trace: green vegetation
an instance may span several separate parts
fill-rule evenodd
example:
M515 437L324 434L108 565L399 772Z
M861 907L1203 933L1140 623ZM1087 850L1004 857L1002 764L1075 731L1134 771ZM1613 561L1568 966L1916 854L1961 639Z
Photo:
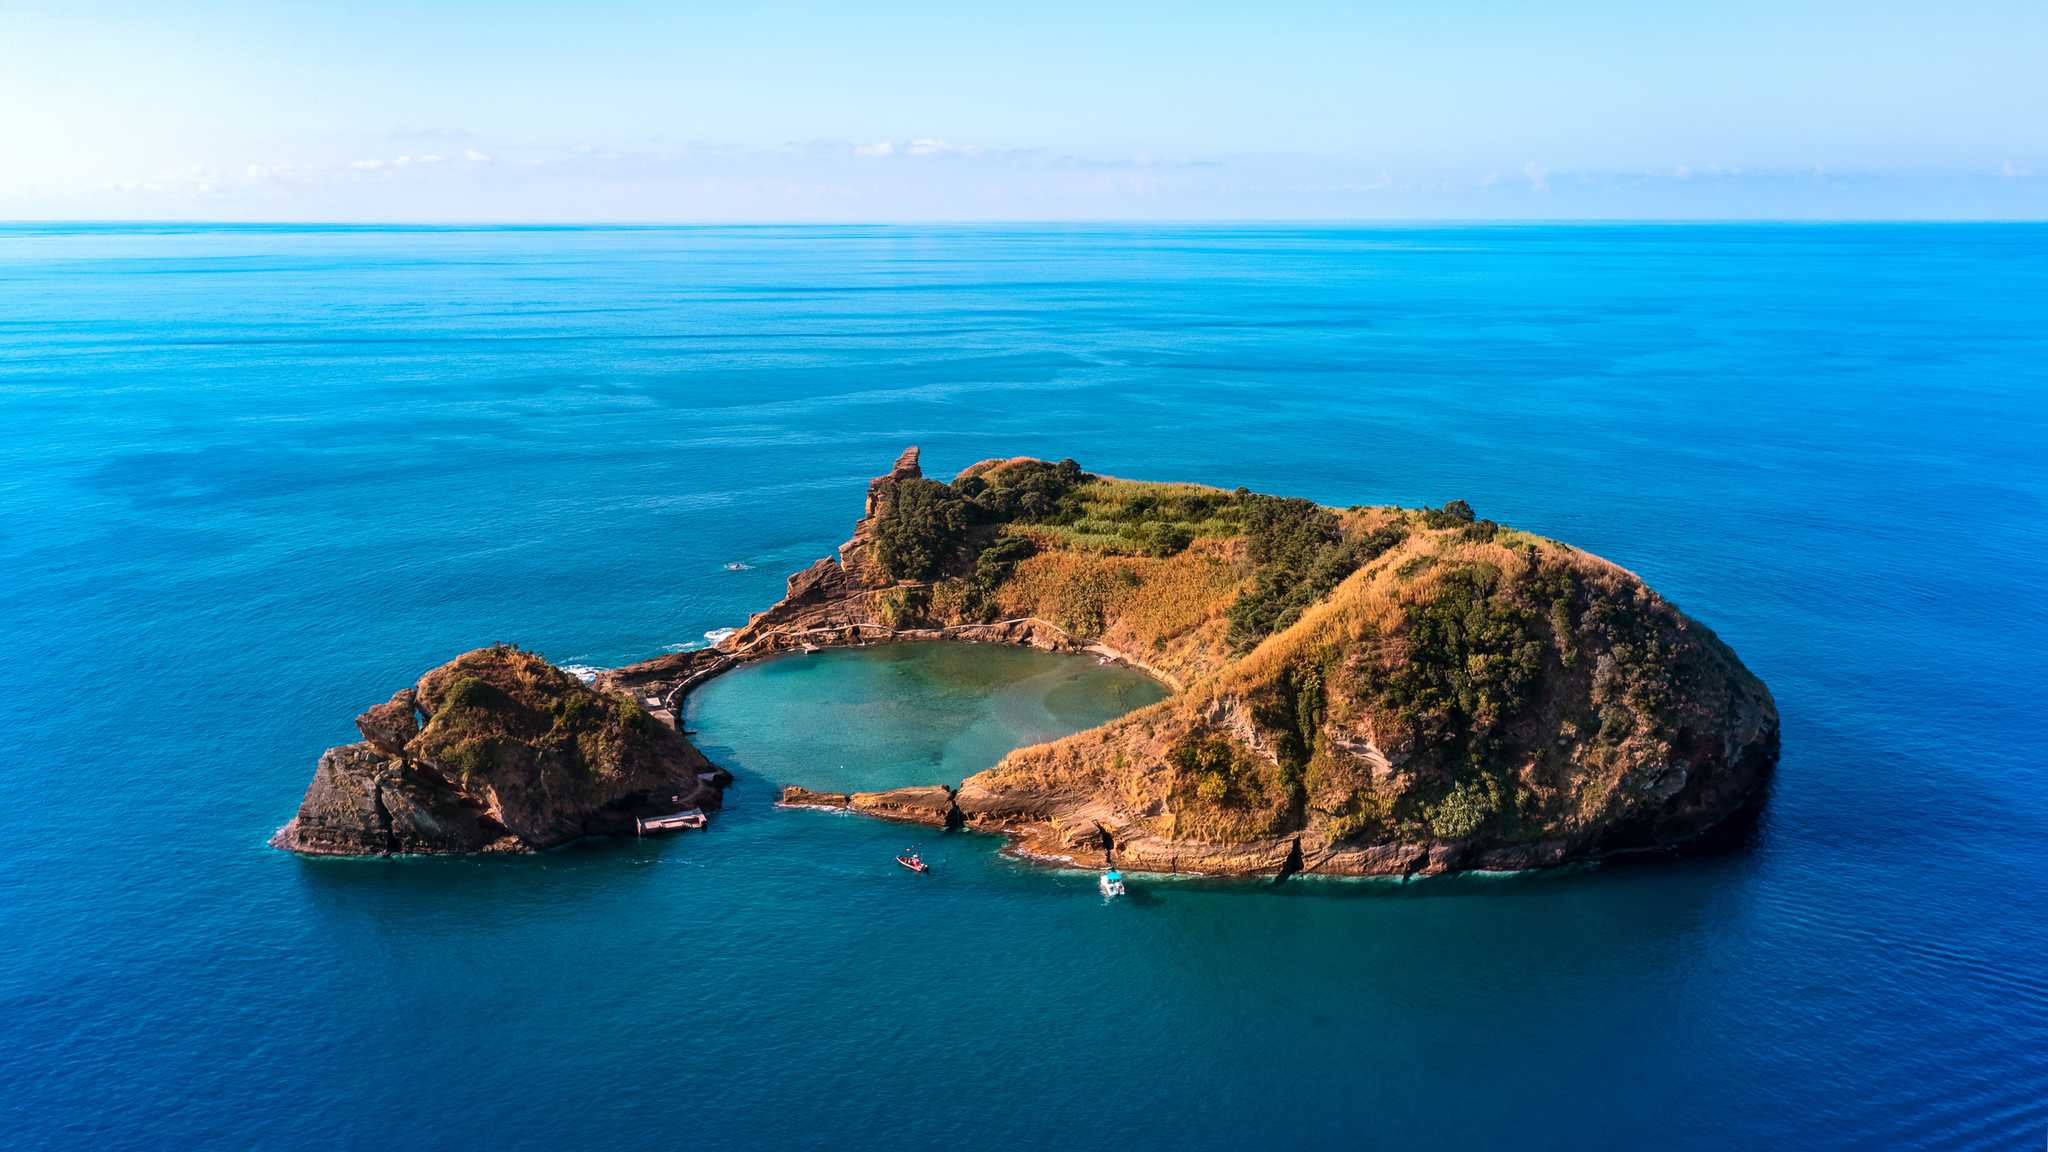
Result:
M1238 499L1243 515L1249 557L1255 566L1252 585L1230 606L1228 640L1235 652L1247 651L1269 635L1290 626L1309 607L1327 595L1346 576L1399 544L1406 534L1399 527L1385 526L1362 538L1346 539L1337 516L1307 500L1240 493Z
M1534 614L1511 593L1499 589L1500 573L1489 566L1474 564L1444 573L1433 597L1408 609L1405 630L1407 657L1386 681L1387 702L1398 717L1412 725L1423 744L1458 748L1472 764L1484 764L1496 748L1502 725L1528 703L1540 681L1545 645Z
M549 664L540 656L506 644L458 657L442 687L422 689L436 703L417 753L469 781L538 755L549 772L564 771L575 781L614 777L663 730L639 701L624 694L599 693Z
M1459 782L1435 805L1428 810L1427 821L1433 833L1440 839L1455 840L1470 836L1496 817L1499 811L1499 787L1493 779L1484 777Z
M1276 755L1291 784L1296 782L1316 750L1327 705L1324 673L1320 663L1299 661L1287 665L1266 690L1251 700L1253 719L1272 741Z
M963 548L989 539L989 532L974 533L975 527L1026 525L1052 533L1065 547L1096 554L1166 557L1178 554L1200 537L1230 537L1240 532L1239 495L1193 485L1140 483L1089 476L1071 459L1054 463L1032 460L1009 461L965 474L949 485L921 478L898 482L876 524L877 557L892 579L923 581L962 571ZM973 576L984 600L1008 568L1030 553L1006 542L1020 537L998 532L993 546L1009 548L983 568L982 553L973 554Z
M896 580L926 580L934 578L962 541L969 522L967 503L951 486L923 478L912 478L897 483L875 528L877 556L885 572Z
M1164 557L1176 555L1200 537L1231 537L1243 531L1237 494L1194 485L1145 483L1092 477L1065 494L1054 514L1040 521L1057 529L1063 543L1083 551L1107 554Z
M1239 792L1246 766L1237 756L1231 743L1222 737L1191 735L1168 752L1167 759L1185 781L1191 783L1197 797L1211 804L1226 804Z
M891 588L881 593L876 604L877 613L882 623L893 629L921 626L927 620L932 598L927 590L920 588Z
M1085 477L1077 463L1070 458L1054 463L1035 460L1022 460L960 477L954 486L958 494L972 506L976 520L983 523L1052 520L1057 518L1064 498Z
M1425 508L1420 511L1426 527L1434 529L1447 528L1473 524L1475 520L1475 514L1470 504L1462 499L1447 501L1441 508Z
M463 675L450 684L441 703L442 710L488 707L494 699L502 695L476 675Z
M1599 743L1618 745L1639 728L1661 733L1671 729L1675 698L1669 671L1675 661L1675 652L1653 620L1636 603L1598 597L1583 611L1578 636L1603 649L1595 663L1592 678L1592 699L1600 714Z
M977 555L971 580L966 583L962 613L974 619L991 620L995 617L997 592L1003 582L1009 578L1017 564L1035 553L1038 547L1029 537L1005 535L997 539Z

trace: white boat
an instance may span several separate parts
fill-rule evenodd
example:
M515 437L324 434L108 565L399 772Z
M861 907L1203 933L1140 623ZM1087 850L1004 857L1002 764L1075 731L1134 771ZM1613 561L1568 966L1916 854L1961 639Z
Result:
M1124 882L1120 871L1112 868L1099 876L1098 888L1105 898L1123 896L1125 892Z

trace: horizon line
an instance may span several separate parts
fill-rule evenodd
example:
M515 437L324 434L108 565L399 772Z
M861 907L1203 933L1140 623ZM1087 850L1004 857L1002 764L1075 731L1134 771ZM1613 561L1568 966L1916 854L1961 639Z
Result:
M611 228L645 230L724 227L777 228L859 227L886 228L1121 226L1393 227L1602 225L1607 226L1701 226L1760 225L1783 226L1930 225L2048 225L2048 215L2038 216L1753 216L1661 217L1641 216L1465 217L1129 217L876 219L842 218L788 219L709 218L689 219L353 219L122 217L0 217L0 228L81 226L507 229L557 230Z

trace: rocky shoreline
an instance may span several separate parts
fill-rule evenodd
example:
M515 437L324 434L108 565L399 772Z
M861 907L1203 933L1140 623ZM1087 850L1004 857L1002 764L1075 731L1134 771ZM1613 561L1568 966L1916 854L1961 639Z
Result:
M1590 851L1562 839L1508 848L1474 849L1466 845L1425 842L1365 845L1305 852L1300 835L1232 845L1164 844L1147 837L1119 841L1111 830L1098 824L1056 817L1024 818L981 807L982 798L962 789L928 786L861 792L837 792L785 786L777 807L798 810L839 812L950 831L968 830L1001 837L1004 852L1027 861L1089 869L1111 864L1135 874L1286 878L1296 875L1404 879L1466 872L1509 874L1687 848L1695 840ZM1694 840L1711 838L1718 829L1709 829Z

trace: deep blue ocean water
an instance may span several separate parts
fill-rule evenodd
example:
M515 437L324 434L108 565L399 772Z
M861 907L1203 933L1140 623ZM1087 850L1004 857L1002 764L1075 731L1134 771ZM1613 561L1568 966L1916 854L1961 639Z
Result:
M2048 1122L2048 578L2048 229L2027 226L531 229L0 227L0 1143L12 1148L1116 1147L1124 1150L1324 1146L2040 1148ZM1482 514L1582 545L1630 567L1721 634L1772 687L1783 715L1783 763L1752 845L1731 853L1527 877L1267 886L1157 881L1106 907L1085 877L1011 863L978 837L940 840L932 878L875 863L901 845L901 828L767 806L773 780L747 770L709 833L507 861L305 862L267 849L325 746L353 738L352 714L464 648L508 638L567 663L620 663L740 622L846 535L868 479L911 442L940 474L990 455L1074 456L1091 470L1359 502L1471 501Z

